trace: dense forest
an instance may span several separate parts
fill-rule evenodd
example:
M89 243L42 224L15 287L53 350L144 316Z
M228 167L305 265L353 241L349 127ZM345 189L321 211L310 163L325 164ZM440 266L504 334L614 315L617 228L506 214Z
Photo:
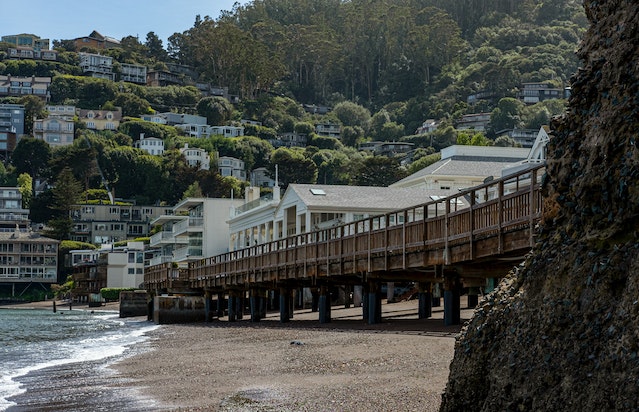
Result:
M78 52L95 50L77 50L70 39L54 40L57 62L7 59L7 44L0 44L0 74L52 76L51 103L94 109L122 108L124 120L116 132L93 132L78 125L73 146L51 149L43 142L23 137L12 157L0 165L0 184L47 181L49 189L30 200L34 221L45 222L66 212L71 201L105 201L107 189L120 198L147 204L165 202L171 205L186 195L227 196L241 194L245 182L187 166L176 149L185 145L244 160L248 169L279 166L281 182L387 185L435 161L438 150L451 144L510 145L508 139L496 138L495 131L516 128L536 129L564 110L564 100L548 100L529 106L517 98L523 82L544 82L559 88L570 87L570 78L578 70L575 52L587 24L580 1L484 0L350 0L256 0L221 13L218 20L195 15L193 27L169 37L166 47L153 31L143 41L131 35L121 39L121 47L102 51L119 63L143 64L150 68L165 69L169 63L193 67L197 82L225 87L240 100L234 105L219 97L202 97L195 86L151 87L84 77L78 65ZM243 119L258 121L262 125L246 125L244 137L195 139L182 136L177 129L139 120L141 114L168 111L201 114L211 125L238 124ZM359 144L369 140L406 141L416 145L409 159L381 158L357 150ZM462 114L491 112L490 127L483 133L455 130L455 122ZM286 131L309 134L306 148L275 148L267 141ZM131 145L142 134L163 138L167 150L162 157L148 155ZM3 102L24 103L28 118L44 115L44 104L36 98L3 98ZM341 125L341 139L322 137L313 133L316 122L333 122ZM430 117L440 122L437 130L426 135L415 135L415 130ZM330 106L328 114L309 113L303 105ZM469 95L485 96L471 102Z

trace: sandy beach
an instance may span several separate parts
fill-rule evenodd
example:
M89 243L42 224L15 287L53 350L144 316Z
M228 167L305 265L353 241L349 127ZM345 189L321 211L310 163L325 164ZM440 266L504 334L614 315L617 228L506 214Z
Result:
M437 411L447 379L456 337L460 327L444 327L442 307L434 308L433 319L417 320L417 301L384 304L384 322L379 325L365 325L361 319L361 308L333 308L331 324L319 324L317 312L297 311L290 323L281 324L275 312L259 323L252 323L247 319L228 324L224 319L207 324L165 325L152 333L152 351L126 359L115 366L124 378L141 387L142 393L156 399L167 410L262 411ZM462 318L467 319L473 310L462 310Z
M163 325L151 333L150 351L126 358L113 366L120 375L110 383L112 387L135 387L141 395L155 400L159 411L437 411L448 376L459 326L443 327L443 307L433 307L433 318L417 320L417 300L383 304L383 322L377 325L366 325L362 320L361 308L332 307L332 322L325 324L318 323L318 313L298 309L289 323L279 323L279 313L270 313L260 323L251 323L248 316L238 322L228 323L225 318L209 323L173 325ZM72 310L118 310L117 302L98 308L74 305ZM19 306L52 307L52 301ZM462 309L462 322L471 316L473 309ZM58 309L67 310L68 306L58 303ZM462 298L462 308L466 308L466 300Z

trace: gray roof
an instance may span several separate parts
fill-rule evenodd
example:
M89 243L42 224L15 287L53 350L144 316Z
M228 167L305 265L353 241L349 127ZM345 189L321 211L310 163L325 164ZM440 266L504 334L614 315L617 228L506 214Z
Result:
M316 208L352 210L357 209L371 211L386 211L406 208L431 201L431 195L441 196L453 193L449 191L420 189L364 186L329 185L305 184L290 184L286 192L294 191L309 208ZM310 189L323 191L324 194L313 194Z
M505 168L512 166L521 162L522 159L514 158L502 158L488 157L484 158L476 157L461 157L453 156L453 157L441 160L424 168L405 178L398 181L395 184L402 182L407 182L428 176L473 176L485 178L489 176L497 177L501 177L501 171Z
M11 231L9 232L0 232L0 241L8 241L6 240L38 243L59 243L59 241L55 239L49 238L42 236L39 233L33 232Z

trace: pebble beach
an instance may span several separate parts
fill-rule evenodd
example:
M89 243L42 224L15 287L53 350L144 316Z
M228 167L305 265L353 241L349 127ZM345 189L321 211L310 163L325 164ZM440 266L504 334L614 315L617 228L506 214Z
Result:
M317 313L297 310L291 322L280 324L276 313L257 323L252 323L246 318L233 324L222 320L206 324L164 325L151 333L151 351L128 358L114 366L122 377L140 387L141 392L156 400L165 410L188 411L438 411L448 376L459 326L443 327L443 308L434 308L433 318L417 320L417 301L384 304L384 321L378 325L365 325L361 319L361 308L332 308L332 322L319 325ZM473 310L462 310L462 319L467 319Z
M249 317L230 323L224 318L208 323L163 325L147 333L149 337L146 348L109 366L116 373L105 380L105 391L116 395L124 390L136 394L146 402L146 409L123 401L119 405L120 410L192 411L438 411L447 381L455 344L461 325L443 327L443 307L434 307L432 318L417 320L417 300L411 300L395 303L383 303L382 324L368 325L362 321L362 308L333 307L331 323L319 324L317 311L297 310L289 323L279 323L279 313L270 313L261 322L251 323ZM88 308L77 305L72 310L117 310L117 303L99 308ZM462 297L462 323L473 314Z

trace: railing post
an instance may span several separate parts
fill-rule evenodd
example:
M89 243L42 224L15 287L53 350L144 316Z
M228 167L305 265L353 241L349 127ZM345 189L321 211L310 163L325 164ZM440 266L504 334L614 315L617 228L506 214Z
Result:
M536 169L531 172L530 183L529 209L529 238L530 246L533 247L534 245L533 232L534 234L534 218L536 207L536 196L538 196L535 190L537 179L537 175L538 169Z
M504 184L501 180L498 185L498 204L497 202L498 208L498 254L502 254L503 252L503 204L504 188Z

